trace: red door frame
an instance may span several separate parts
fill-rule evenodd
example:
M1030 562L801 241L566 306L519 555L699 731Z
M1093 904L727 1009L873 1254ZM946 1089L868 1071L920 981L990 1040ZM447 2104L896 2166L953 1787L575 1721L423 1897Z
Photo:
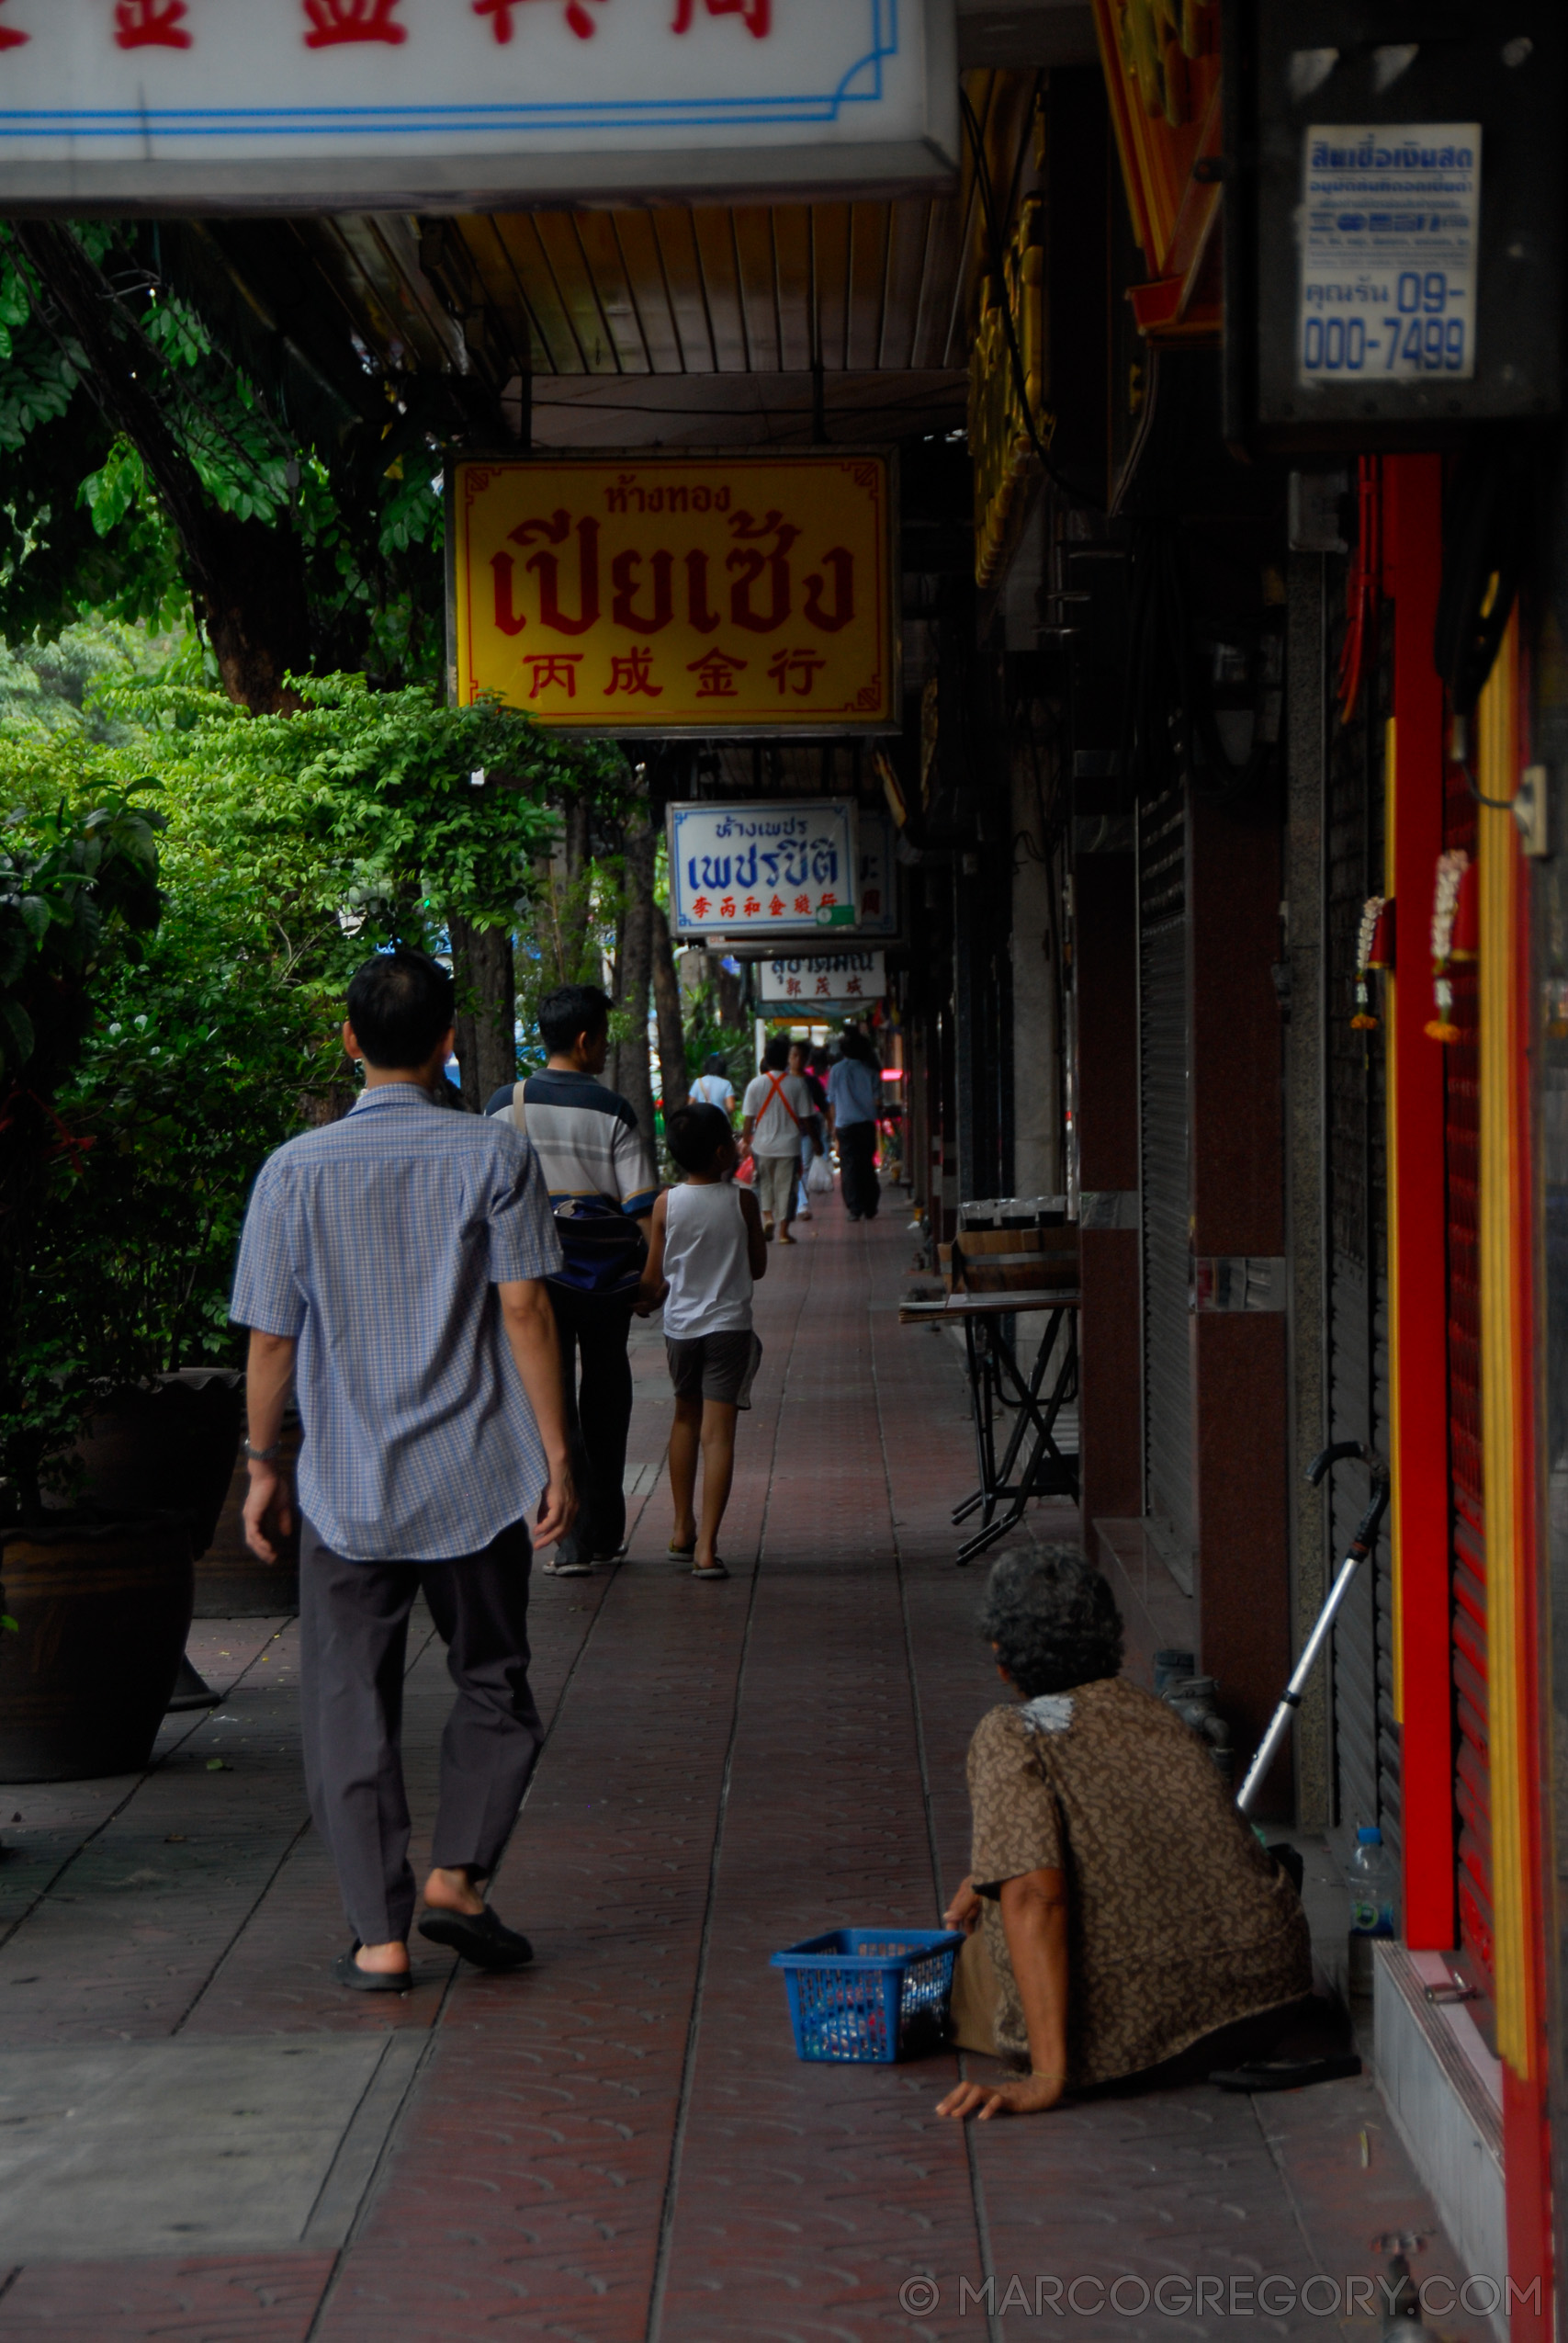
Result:
M1382 464L1383 589L1393 604L1394 659L1389 794L1389 889L1396 906L1396 975L1389 986L1388 1050L1393 1510L1396 1577L1404 1937L1411 1949L1448 1951L1455 1943L1455 1844L1450 1642L1449 1482L1442 1052L1423 1031L1432 1013L1427 931L1436 863L1442 847L1443 689L1434 666L1432 644L1441 567L1442 458L1422 455L1388 457Z

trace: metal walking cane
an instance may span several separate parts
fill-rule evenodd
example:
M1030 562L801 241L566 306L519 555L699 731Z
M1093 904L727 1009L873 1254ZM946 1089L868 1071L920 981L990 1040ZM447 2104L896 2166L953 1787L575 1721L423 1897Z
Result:
M1300 1706L1303 1691L1327 1639L1335 1619L1360 1564L1373 1549L1390 1499L1390 1468L1387 1462L1359 1442L1344 1442L1329 1446L1314 1458L1304 1477L1315 1488L1336 1463L1353 1457L1366 1460L1371 1473L1371 1498L1354 1533L1347 1554L1238 1794L1237 1807L1247 1814Z

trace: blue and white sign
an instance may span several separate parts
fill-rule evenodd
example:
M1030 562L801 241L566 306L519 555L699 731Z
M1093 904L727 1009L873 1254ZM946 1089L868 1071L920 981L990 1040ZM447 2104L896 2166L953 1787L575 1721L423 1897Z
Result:
M1313 126L1305 133L1297 349L1298 379L1303 385L1473 377L1482 131L1476 122L1375 126Z
M854 802L827 798L787 803L757 799L735 804L675 804L669 809L670 915L672 934L684 941L721 935L728 940L763 940L774 934L856 927L858 861Z
M285 204L296 211L459 202L476 208L589 189L602 194L952 183L957 151L955 0L0 0L0 207L114 202L124 209Z

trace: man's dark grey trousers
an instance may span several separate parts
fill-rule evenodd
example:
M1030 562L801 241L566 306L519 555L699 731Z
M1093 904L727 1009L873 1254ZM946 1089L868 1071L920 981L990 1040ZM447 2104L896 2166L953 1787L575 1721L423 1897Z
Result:
M350 1925L362 1943L381 1944L407 1938L415 1909L415 1881L409 1861L410 1820L400 1751L409 1614L421 1590L445 1644L457 1697L442 1737L439 1800L431 1853L432 1864L489 1877L500 1859L543 1739L543 1727L529 1686L526 1624L531 1548L526 1524L515 1522L479 1553L434 1563L355 1561L335 1554L305 1522L300 1556L300 1682L303 1751L311 1817L333 1858Z

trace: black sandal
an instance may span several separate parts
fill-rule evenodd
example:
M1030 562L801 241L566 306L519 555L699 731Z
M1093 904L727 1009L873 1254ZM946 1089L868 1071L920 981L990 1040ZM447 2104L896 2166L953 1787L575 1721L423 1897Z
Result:
M408 1992L413 1986L412 1971L394 1972L374 1972L364 1969L357 1962L355 1956L361 1942L356 1940L350 1948L334 1958L332 1973L335 1981L349 1989L361 1992Z
M456 1952L477 1966L495 1973L519 1969L533 1961L533 1947L527 1938L505 1927L488 1906L477 1915L442 1911L431 1912L418 1923L419 1931L426 1940Z

